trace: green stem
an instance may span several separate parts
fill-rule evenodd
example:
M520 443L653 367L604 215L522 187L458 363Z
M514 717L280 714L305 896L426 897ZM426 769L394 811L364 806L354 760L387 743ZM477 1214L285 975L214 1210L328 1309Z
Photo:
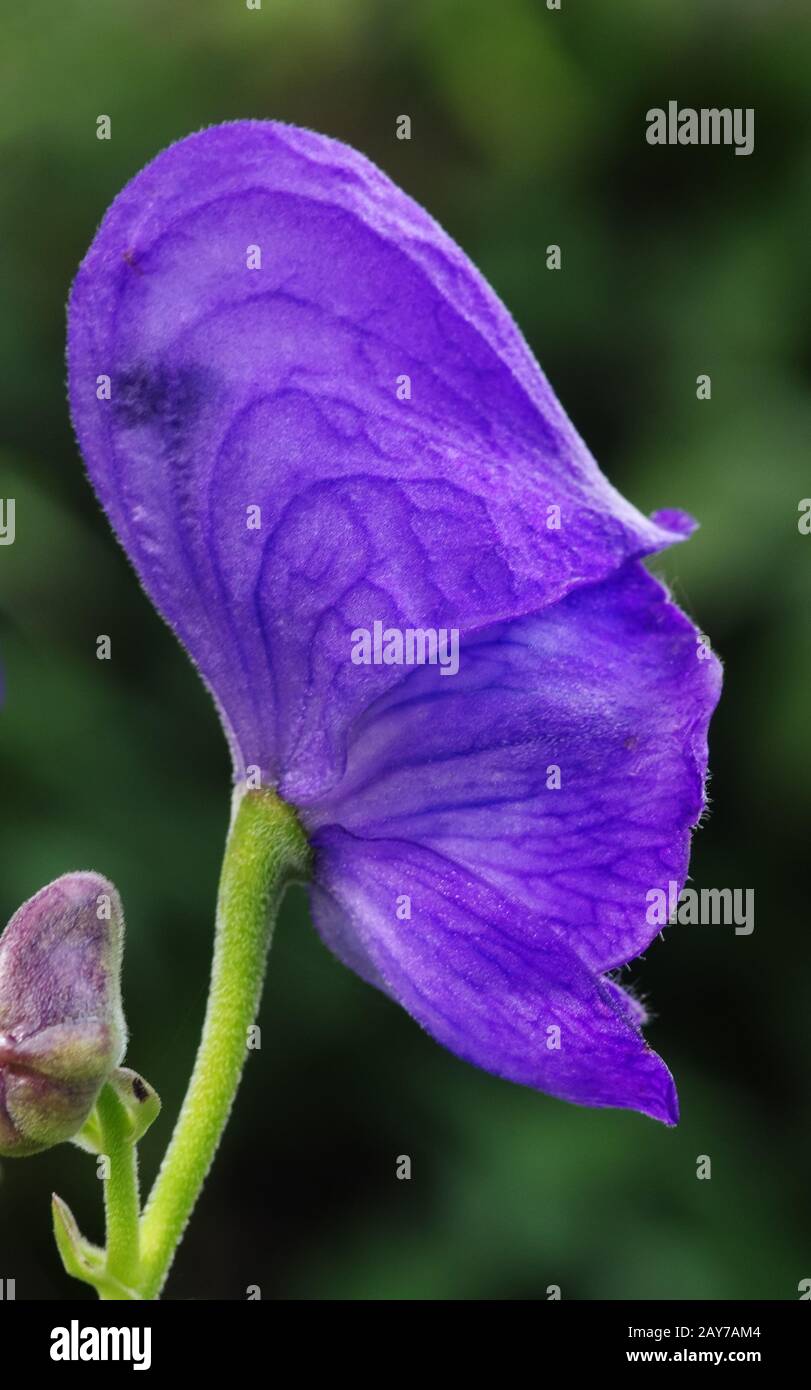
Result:
M310 850L294 811L269 790L242 792L238 788L223 864L218 899L214 955L207 1011L193 1072L174 1132L142 1219L140 1290L146 1300L159 1297L176 1250L214 1158L238 1088L247 1053L248 1029L255 1023L275 914L288 882L309 876Z
M104 1195L106 1219L106 1273L126 1287L136 1288L139 1277L139 1201L136 1148L131 1139L132 1128L128 1115L111 1085L106 1084L99 1095L97 1109L104 1154L109 1162L109 1173L104 1182Z

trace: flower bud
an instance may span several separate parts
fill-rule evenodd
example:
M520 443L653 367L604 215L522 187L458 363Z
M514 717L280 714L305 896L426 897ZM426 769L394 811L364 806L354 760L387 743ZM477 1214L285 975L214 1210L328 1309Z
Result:
M123 1056L126 1035L120 995L120 976L123 941L123 913L118 893L112 884L93 872L68 873L44 888L19 908L0 937L0 1156L25 1157L72 1138L83 1126L106 1079Z

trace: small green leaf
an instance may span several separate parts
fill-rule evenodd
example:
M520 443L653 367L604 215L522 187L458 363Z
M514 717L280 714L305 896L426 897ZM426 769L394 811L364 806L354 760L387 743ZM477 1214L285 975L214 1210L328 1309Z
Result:
M82 1236L72 1212L66 1203L54 1193L52 1199L52 1213L55 1239L66 1272L77 1279L95 1288L102 1300L138 1301L140 1297L138 1293L126 1287L107 1273L105 1267L105 1252Z

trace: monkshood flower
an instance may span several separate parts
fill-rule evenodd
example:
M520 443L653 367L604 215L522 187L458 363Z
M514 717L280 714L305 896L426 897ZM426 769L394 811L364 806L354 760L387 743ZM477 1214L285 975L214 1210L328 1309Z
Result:
M74 1137L85 1124L102 1087L124 1054L125 1030L120 994L123 920L118 892L104 879L93 873L72 873L54 881L21 906L0 937L0 1156L25 1157Z
M213 994L182 1136L167 1158L164 1188L172 1185L205 1089L204 1060L222 1056L227 996L240 969L250 1001L227 1035L235 1039L255 1005L262 963L250 906L256 897L265 916L282 876L257 864L289 855L291 873L310 874L313 918L325 942L353 970L400 1002L437 1041L487 1070L580 1104L633 1108L672 1124L678 1110L672 1076L641 1035L644 1011L613 977L651 941L645 894L655 883L686 878L691 830L703 812L707 725L721 685L716 659L700 659L698 633L640 561L689 535L695 523L675 509L644 517L609 485L558 402L511 317L468 259L427 214L356 151L320 135L276 123L245 121L203 130L161 153L115 199L77 276L70 303L69 378L72 415L91 481L146 591L192 657L215 700L230 744L237 794L221 892ZM458 670L400 656L408 633L458 635ZM228 926L257 941L253 967L236 963ZM363 659L360 637L386 632L382 659ZM177 1201L170 1220L180 1230L185 1217Z

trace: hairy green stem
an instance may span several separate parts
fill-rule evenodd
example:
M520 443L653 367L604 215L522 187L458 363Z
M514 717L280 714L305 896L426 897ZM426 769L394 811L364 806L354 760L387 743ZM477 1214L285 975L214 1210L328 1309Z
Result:
M131 1124L124 1107L110 1084L105 1084L96 1103L104 1156L108 1160L109 1170L104 1181L104 1194L106 1221L106 1273L126 1287L135 1289L140 1276L139 1231L139 1200L136 1147L132 1140ZM100 1290L100 1297L109 1296Z
M193 1072L174 1133L141 1221L139 1292L146 1300L159 1297L175 1253L214 1158L239 1085L247 1053L248 1029L255 1023L275 915L287 884L309 877L310 849L293 809L267 789L243 792L237 790L218 894L214 955L207 1011Z

